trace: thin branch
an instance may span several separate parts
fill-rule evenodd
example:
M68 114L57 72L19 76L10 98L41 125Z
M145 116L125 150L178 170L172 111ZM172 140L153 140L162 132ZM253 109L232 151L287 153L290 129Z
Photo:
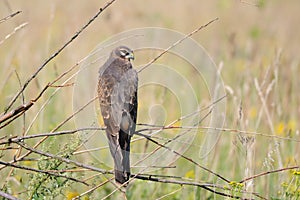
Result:
M57 130L62 126L68 121L74 117L74 116L80 112L91 103L97 99L99 97L95 97L92 99L79 109L66 119L62 122L55 128L50 132L53 132ZM32 153L32 151L30 151L26 153L20 157L16 158L13 158L15 159L9 162L12 163L13 163L19 160L21 160L26 157ZM47 136L45 136L34 145L34 148L36 148L49 137ZM5 166L4 167L0 167L0 170L4 168Z
M294 169L299 169L300 167L300 166L295 166L291 167L288 167L275 170L265 172L249 177L244 179L239 182L239 183L243 183L256 178L270 174L284 171Z
M107 180L94 187L90 189L85 192L84 192L77 196L73 198L72 199L72 200L79 199L81 199L79 198L94 191L100 187L112 181L114 179L112 178L111 178Z
M175 47L176 46L181 43L188 38L190 38L190 37L204 28L205 28L212 23L218 20L218 18L216 18L212 20L207 23L206 24L199 27L193 31L191 32L187 35L174 43L162 52L157 56L154 58L148 63L140 69L138 70L138 74L139 73L148 67L157 60L161 57L171 49Z
M63 121L57 126L55 127L53 131L55 131L62 127L62 126L70 120L76 115L79 113L92 103L99 98L97 97L99 96L96 96L90 100L84 105L71 115Z
M114 2L117 0L111 0L107 2L106 5L99 9L99 10L81 29L72 36L70 40L69 40L60 48L45 61L35 72L24 84L22 88L15 96L11 101L6 109L4 113L5 113L10 109L22 92L26 89L28 85L38 74L47 64L57 56L68 46L90 25L98 16ZM1 120L0 122L1 124Z
M166 126L167 127L169 127L175 124L176 123L193 116L205 110L210 109L216 104L227 97L227 94L223 96L213 102L209 105L205 107L199 109L193 112L186 115L182 116L179 118L173 121ZM152 135L153 135L163 130L164 129L158 129L157 131L151 134Z
M218 174L202 166L192 159L172 149L171 148L159 143L160 142L158 142L154 140L150 137L144 134L140 133L134 133L136 134L144 137L148 140L157 145L164 148L173 153L177 155L194 164L204 170L216 176L226 182L229 183L230 181Z
M42 70L42 68L46 66L48 60L49 63L52 58L56 57L53 55L37 70L31 78L27 80L19 92L9 105L8 107L2 115L0 115L0 124L12 118L14 118L5 124L1 126L0 125L0 129L8 125L9 124L25 112L31 107L32 107L35 102L42 96L45 91L60 79L80 64L78 63L73 66L68 70L62 74L56 79L50 83L47 84L44 88L34 100L32 100L26 104L24 104L13 110L8 113L7 112L8 110L12 105L15 101L18 96L23 92L31 80L36 77L38 73ZM72 38L69 42L70 43L91 23L100 15L101 8L100 10L81 30L74 36ZM56 56L69 44L67 42L61 49L57 51ZM113 3L115 0L106 4L106 5L102 10L106 9L109 5ZM83 61L86 57L82 60Z
M0 41L0 46L3 42L4 44L4 41L8 39L15 34L15 33L23 28L28 25L27 21L26 23L24 23L14 28L14 30L10 33L4 37L4 39ZM21 91L19 95L22 93Z
M48 153L35 149L37 145L36 144L34 148L28 146L21 142L15 142L30 152L25 155L21 156L24 157L25 157L28 155L29 155L33 152L44 156L53 158L69 164L70 163L76 165L76 166L85 168L90 169L90 170L99 172L104 175L107 174L113 174L113 172L97 168L92 166L86 165L82 163L68 159L63 157ZM121 189L112 181L109 182L113 184L113 185L119 189ZM45 136L44 138L46 138ZM39 142L38 144L40 144Z
M94 130L105 130L105 128L98 128L91 127L87 128L84 128L73 130L60 131L56 132L44 133L32 135L22 136L16 137L12 137L8 139L4 142L0 142L0 145L6 144L14 142L20 142L24 140L29 139L41 137L46 137L61 135L72 134L83 131Z
M133 179L138 179L143 180L150 181L154 182L167 183L182 185L187 185L200 187L204 189L208 190L216 194L218 194L224 196L238 199L241 197L229 195L209 188L211 187L220 189L224 189L224 187L209 183L202 183L187 181L183 181L167 179L159 178L160 177L167 177L162 175L133 174L130 176L135 178ZM66 163L70 163L82 168L89 169L93 171L99 172L102 174L114 174L112 173L114 172L101 169L91 166L75 161L55 155L48 153L32 148L25 144L20 142L15 142L18 144L23 148L30 151L41 155L59 160ZM38 172L43 173L54 176L59 176L65 178L69 178L69 179L74 181L78 181L78 180L58 174L59 173L53 173L52 170L46 170L46 171L34 169L35 168L30 168L17 165L6 162L0 161L0 164L17 168L25 170ZM84 169L76 169L76 171L81 171ZM61 171L57 170L59 171L54 171L61 173L66 171ZM169 177L170 178L175 178L173 177ZM177 178L181 178L179 177L174 177ZM82 182L86 184L85 182L81 181ZM93 188L96 189L98 188Z
M4 197L5 199L12 200L21 200L11 195L1 191L0 189L0 196Z
M32 153L32 152L48 157L59 160L61 161L69 164L70 163L76 165L76 166L92 170L93 171L99 172L103 174L112 174L112 172L107 170L105 170L88 165L75 161L59 156L49 153L44 152L28 146L23 143L19 142L15 142L24 148Z
M137 130L137 132L142 132L158 130L178 129L205 129L216 130L224 132L236 133L240 133L248 135L257 136L261 136L265 137L278 139L291 141L295 142L300 143L300 140L295 139L287 137L278 136L276 135L272 135L265 133L253 131L244 131L239 129L223 128L215 127L197 126L162 126L150 124L140 123L136 125L152 127L154 128L148 128Z
M6 21L11 18L12 18L17 15L21 13L23 11L17 11L1 19L0 20L0 24Z
M59 85L51 85L48 87L56 88L60 88L67 87L74 86L74 83L67 83L69 84Z
M66 163L70 163L76 165L76 166L88 169L99 172L102 174L113 174L113 172L97 168L93 166L91 166L75 161L65 158L55 155L38 150L28 146L23 143L19 142L15 142L24 148L25 149L38 154L56 159ZM166 183L170 183L183 185L192 185L202 187L215 187L215 185L211 184L203 184L188 182L172 180L153 178L155 176L150 175L148 176L136 174L137 175L132 174L131 177L133 177L137 179L153 181L158 182ZM13 164L7 162L7 166L18 166ZM227 195L213 190L215 192L214 193L222 195ZM51 172L45 171L49 174ZM222 176L218 175L216 176L220 177ZM223 179L227 180L225 178L221 178ZM234 198L235 197L229 196L230 197ZM190 160L192 159L186 158ZM186 156L181 155L184 157ZM194 160L193 163L195 164ZM228 182L230 181L225 181Z
M14 147L8 146L9 147L0 148L1 151L15 149L13 150L20 149L18 147Z
M10 120L4 124L5 125L0 126L0 130L1 129L9 124L21 115L26 112L29 108L33 106L35 102L39 99L49 86L49 84L47 84L44 88L38 95L35 99L29 101L28 103L21 105L15 109L7 113L1 115L0 118L0 124L8 120Z
M73 169L67 169L53 170L46 170L44 171L51 172L61 173L70 172L80 172L91 171L89 169L75 168Z
M185 181L181 181L165 179L154 178L150 175L151 176L145 176L145 177L141 175L131 175L131 177L135 177L137 179L150 181L154 182L167 183L181 185L186 185L199 187L210 191L216 194L217 194L228 197L233 198L239 199L240 197L230 195L223 193L211 189L209 188L214 188L223 189L224 191L224 187L209 183L202 183Z
M24 111L23 116L23 124L22 131L22 135L23 137L25 133L26 119L26 115ZM16 151L15 152L13 156L14 157L19 157L21 153L22 149L19 145L19 149ZM22 85L21 80L17 71L16 69L15 72L20 88L22 87ZM23 91L21 94L22 104L25 104L25 97ZM10 177L14 170L13 169L9 172L7 177Z
M70 177L62 175L55 173L54 173L48 171L40 170L33 168L26 167L24 166L20 166L12 163L6 162L0 160L0 164L2 165L9 166L15 168L21 169L23 170L36 172L46 174L50 176L55 176L65 178L71 180L75 182L78 182L83 184L87 186L88 186L90 185L80 180Z
M158 198L155 200L160 200L171 195L176 193L182 190L183 188L181 184L181 187L180 187L176 190L173 191Z

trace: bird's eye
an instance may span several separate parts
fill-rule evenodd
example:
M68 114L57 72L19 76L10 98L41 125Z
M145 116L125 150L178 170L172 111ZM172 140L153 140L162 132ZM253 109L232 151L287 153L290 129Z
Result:
M121 56L124 57L129 54L127 50L123 49L121 49L120 52Z

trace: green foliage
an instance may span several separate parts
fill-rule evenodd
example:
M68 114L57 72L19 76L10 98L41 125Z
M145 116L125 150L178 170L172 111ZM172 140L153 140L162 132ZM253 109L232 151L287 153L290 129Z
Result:
M231 181L229 184L229 188L228 188L230 191L231 195L235 196L239 196L241 194L244 187L244 185L245 184L234 181Z
M291 170L290 173L290 177L287 181L282 183L281 186L282 187L281 191L278 192L278 196L283 199L287 199L296 200L300 198L300 171L298 170Z
M29 178L28 194L29 198L34 200L45 199L54 199L60 196L60 197L64 194L64 190L69 187L73 183L70 180L62 177L54 176L42 173L37 173L33 174L29 174ZM70 167L67 164L57 159L42 156L37 163L37 168L40 170L47 171L66 170ZM70 159L72 156L72 154L79 144L79 139L73 136L71 142L64 145L62 149L57 155L61 157ZM58 142L57 139L51 139L43 144L43 151L47 152L55 146L54 144ZM64 172L59 174L61 174L69 177L78 176L71 172Z

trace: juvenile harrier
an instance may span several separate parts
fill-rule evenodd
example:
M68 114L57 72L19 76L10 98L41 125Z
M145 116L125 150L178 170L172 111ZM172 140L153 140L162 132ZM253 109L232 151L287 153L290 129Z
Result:
M117 182L122 184L128 180L130 176L130 161L129 157L130 151L130 141L131 137L135 131L136 126L137 110L138 103L137 102L137 95L138 79L137 72L132 67L130 60L134 58L133 51L125 46L120 46L112 51L109 58L99 70L98 92L101 111L104 123L106 127L106 133L109 143L110 151L114 161L115 179Z

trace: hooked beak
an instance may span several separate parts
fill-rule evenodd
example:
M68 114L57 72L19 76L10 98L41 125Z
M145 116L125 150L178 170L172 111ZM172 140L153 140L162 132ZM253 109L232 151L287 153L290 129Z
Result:
M125 56L125 58L127 58L128 60L132 60L130 59L134 60L134 55L132 51L131 53Z

